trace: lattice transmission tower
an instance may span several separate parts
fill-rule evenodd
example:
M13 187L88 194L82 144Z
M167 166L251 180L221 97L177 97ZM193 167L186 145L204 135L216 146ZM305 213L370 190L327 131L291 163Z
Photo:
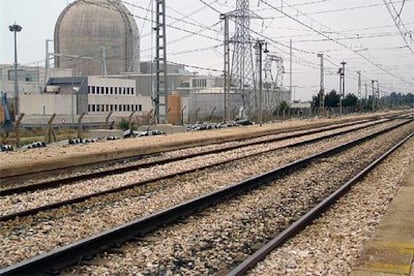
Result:
M264 67L263 69L264 73L264 77L263 86L265 91L263 100L265 108L270 110L279 104L283 100L281 96L283 84L283 77L285 72L285 68L283 62L283 58L279 56L272 54L267 54L264 63Z
M253 40L250 34L250 21L252 17L254 17L249 8L249 0L236 0L236 10L232 12L230 16L234 18L235 26L235 30L233 35L230 39L230 44L232 45L233 51L231 62L231 70L230 74L231 84L231 89L236 93L242 95L243 103L244 116L246 111L251 111L256 83L253 59Z

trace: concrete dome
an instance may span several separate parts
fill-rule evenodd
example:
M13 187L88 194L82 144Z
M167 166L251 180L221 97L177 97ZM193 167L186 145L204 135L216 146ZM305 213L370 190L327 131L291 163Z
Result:
M132 16L125 6L118 0L78 0L67 6L60 15L56 23L54 36L55 54L65 55L55 57L55 66L59 68L73 68L76 75L100 75L102 72L102 68L103 45L105 48L106 54L107 74L116 74L129 71L137 72L139 69L139 36L137 24ZM66 55L89 57L93 57L94 60L66 57Z

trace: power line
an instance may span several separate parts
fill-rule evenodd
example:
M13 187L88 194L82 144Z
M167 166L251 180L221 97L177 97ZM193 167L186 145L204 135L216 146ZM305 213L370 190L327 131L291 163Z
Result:
M389 13L392 18L394 23L403 39L409 50L414 54L414 51L407 39L406 34L410 33L409 32L403 22L400 16L400 13L397 12L395 8L394 3L390 0L388 3L387 0L383 0L383 1L386 6ZM391 6L396 14L396 15L394 18L393 11L391 10ZM398 23L397 19L398 17L399 21ZM405 2L404 0L403 4L403 6Z
M277 11L296 22L305 27L317 33L331 41L351 51L382 71L388 73L389 75L394 77L406 83L412 83L397 75L384 68L382 65L374 63L374 62L364 55L341 42L318 30L313 27L306 24L292 16L283 11L277 7L268 3L268 2L264 0L260 0L258 1L262 2L271 8Z

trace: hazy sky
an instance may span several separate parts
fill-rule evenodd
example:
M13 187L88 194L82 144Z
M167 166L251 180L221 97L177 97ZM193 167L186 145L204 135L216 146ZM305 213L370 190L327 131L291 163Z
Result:
M356 71L362 70L363 95L365 92L364 83L370 84L372 79L378 79L384 91L414 92L414 55L407 47L385 6L382 0L250 0L250 7L258 17L251 21L252 37L255 39L264 36L272 53L282 56L287 73L289 69L289 39L293 38L293 85L297 86L295 95L296 99L309 100L319 89L319 58L315 55L322 51L326 57L326 90L338 89L338 78L337 71L341 61L347 61L347 92L357 93L357 78ZM173 26L167 29L168 57L170 61L196 66L222 70L223 66L223 25L220 21L218 13L204 4L207 3L220 12L227 12L234 9L236 0L167 0L167 24ZM63 8L72 1L66 0L0 0L1 37L0 42L0 63L13 63L13 36L7 27L15 22L24 28L18 35L18 46L19 64L44 66L45 52L45 39L53 39L54 25ZM141 33L141 60L150 60L154 52L151 43L151 13L149 9L153 0L128 0L123 1L134 15ZM400 17L410 33L405 34L410 45L414 50L414 0L407 0L401 10L402 0L393 0L397 12L401 12ZM313 28L313 31L288 17L286 14ZM284 85L289 86L289 74L284 75ZM321 32L338 43L329 40L316 32ZM202 69L189 69L205 73ZM230 27L231 33L234 28L233 22ZM285 15L276 10L281 8ZM212 70L211 74L220 74Z

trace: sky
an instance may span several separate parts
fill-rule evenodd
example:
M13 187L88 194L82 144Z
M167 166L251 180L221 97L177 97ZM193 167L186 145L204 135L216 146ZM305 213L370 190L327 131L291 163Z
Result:
M396 91L406 93L414 91L414 0L392 0L394 15L398 13L401 20L400 27L407 41L405 42L384 3L391 0L250 0L250 9L252 13L250 32L252 39L263 39L267 42L270 53L283 58L285 70L284 85L289 87L289 42L292 38L293 51L292 68L292 82L295 100L309 100L319 91L320 71L318 53L323 53L325 58L325 91L338 90L339 80L337 72L341 62L346 61L346 92L358 94L357 70L362 72L362 96L365 96L365 83L370 94L371 80L378 80L382 91L389 92ZM189 65L188 70L217 75L223 70L223 24L219 14L234 11L237 0L166 0L167 10L167 59L173 62ZM45 61L45 39L53 39L54 26L59 15L67 4L74 0L0 0L0 64L12 64L14 57L13 35L7 27L15 22L23 27L22 32L18 33L18 62L23 65L44 66ZM154 56L154 39L151 29L151 7L155 1L151 0L124 0L123 2L134 16L141 34L141 60L151 60ZM230 37L234 33L235 25L231 20L230 27Z

